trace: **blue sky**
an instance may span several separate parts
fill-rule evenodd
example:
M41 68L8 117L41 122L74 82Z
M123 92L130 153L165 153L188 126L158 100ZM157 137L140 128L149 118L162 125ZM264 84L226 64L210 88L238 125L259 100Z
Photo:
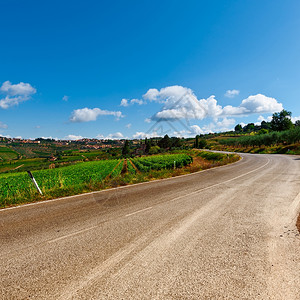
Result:
M300 2L296 0L281 1L277 0L161 1L34 1L0 0L1 5L0 16L1 36L0 59L0 135L25 138L48 137L58 138L95 137L140 137L163 134L189 136L201 133L230 129L239 123L258 122L282 108L292 111L294 120L300 117Z

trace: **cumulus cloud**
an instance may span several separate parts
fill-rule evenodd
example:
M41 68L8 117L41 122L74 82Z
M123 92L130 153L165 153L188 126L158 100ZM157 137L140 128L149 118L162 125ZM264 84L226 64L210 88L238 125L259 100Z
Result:
M215 125L214 131L220 132L233 130L233 127L236 123L235 119L226 118L226 117L220 121L216 122Z
M67 140L79 140L83 138L83 137L79 135L75 135L69 134L71 135L68 135L64 138Z
M47 137L43 136L40 138L45 139L49 139L58 140L58 138L56 137L49 136Z
M194 125L190 126L190 132L187 131L185 136L187 137L201 134L206 134L216 132L224 132L233 130L233 128L236 123L235 119L226 118L226 117L214 123L212 122L208 124L201 127L198 125Z
M29 96L35 93L36 93L36 89L32 87L29 83L25 83L21 82L17 84L13 84L9 81L5 81L0 88L0 91L5 93L9 96L16 96L18 95Z
M7 125L0 121L0 129L6 129L9 127Z
M291 119L294 124L295 122L300 120L300 116L296 117L292 117Z
M13 84L9 81L5 81L0 88L0 93L4 95L4 96L5 97L0 100L0 106L2 109L6 109L12 106L18 105L20 103L26 101L30 99L32 95L36 93L36 89L32 87L29 83L25 83L21 82L17 84Z
M141 105L145 104L146 103L142 100L138 99L132 99L130 100L126 99L122 99L120 105L121 106L126 107L130 105L136 104Z
M144 104L144 101L139 99L131 99L130 102L131 104L135 104L142 105Z
M106 135L108 136L101 135L103 134L99 134L95 137L98 139L107 139L105 140L111 139L109 140L118 139L123 139L125 138L123 134L120 132L115 132L117 133L113 133Z
M128 100L126 99L122 99L120 105L121 106L126 107L130 104L128 104Z
M142 96L145 100L158 102L163 104L162 109L153 116L150 120L159 121L173 121L181 119L191 120L192 119L202 120L205 118L213 118L215 122L220 118L235 116L242 116L251 114L266 113L271 113L283 110L283 105L274 98L268 97L262 94L252 95L242 101L239 106L232 106L230 105L223 107L219 105L214 95L211 96L206 99L201 99L199 100L192 90L188 88L180 86L169 86L159 90L155 89L150 89Z
M127 129L131 128L132 124L130 123L126 125L126 128L129 128Z
M269 122L272 120L272 116L270 116L266 117L266 118L261 115L260 115L257 120L260 122L264 121Z
M82 108L84 109L78 109L73 111L71 116L70 119L71 122L85 122L94 121L100 116L105 116L109 115L114 116L117 120L123 117L122 112L118 111L113 111L103 110L99 108L95 108L91 109L87 108Z
M260 113L267 113L278 112L282 110L284 106L280 103L278 103L276 99L260 94L256 94L258 95L253 95L243 100L240 106L241 108L245 109L245 110L247 114Z
M190 125L191 131L191 133L195 135L198 135L206 133L201 129L201 127L197 125L192 125L191 127Z
M67 102L69 100L69 96L65 95L64 95L62 99L62 100Z
M135 139L140 139L149 138L156 137L160 137L163 135L161 134L160 134L156 131L155 130L151 132L137 132L131 136Z
M180 86L172 86L163 88L159 91L155 89L151 89L142 97L150 101L155 101L164 104L162 110L155 114L152 118L152 120L166 120L189 119L202 119L205 117L206 113L205 109L194 94L191 89Z
M232 89L234 90L227 90L225 94L224 95L224 96L229 98L233 98L238 95L239 95L240 91L238 90Z
M254 114L267 113L272 113L281 111L283 109L283 105L280 103L274 98L268 97L264 95L260 94L256 94L258 95L252 95L247 98L243 100L239 107L227 106L224 107L223 111L223 115L231 116L244 115Z

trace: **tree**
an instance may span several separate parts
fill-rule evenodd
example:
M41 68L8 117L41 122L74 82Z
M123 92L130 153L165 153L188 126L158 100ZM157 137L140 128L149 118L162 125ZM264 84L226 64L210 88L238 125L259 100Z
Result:
M235 132L241 132L242 130L242 126L239 124L235 126Z
M195 146L195 148L199 148L199 135L196 135L195 140L194 148Z
M248 123L247 125L243 127L243 131L246 132L250 132L254 131L255 127L255 124L253 123Z
M126 140L122 149L122 155L128 155L130 151L129 143L128 140Z
M295 122L295 126L298 127L300 126L300 120L298 120Z
M203 149L206 148L207 144L207 141L204 139L200 139L199 142L199 148Z
M261 129L265 129L270 130L271 129L271 125L270 122L267 122L263 120L261 123Z
M170 137L166 134L158 143L158 145L160 148L164 148L165 149L171 147L171 141Z
M147 153L149 153L151 146L151 141L146 138L145 141L145 146L146 144L145 151Z
M281 112L275 113L273 114L271 122L271 129L274 131L282 131L290 129L293 127L293 122L292 124L291 117L292 113L283 109Z

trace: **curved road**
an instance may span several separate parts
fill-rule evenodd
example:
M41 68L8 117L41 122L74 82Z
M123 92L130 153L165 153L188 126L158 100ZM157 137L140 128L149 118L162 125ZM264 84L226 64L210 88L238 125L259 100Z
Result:
M16 208L0 210L0 299L6 299L295 299L300 299L300 238L295 226L297 213L300 209L300 158L296 156L242 154L243 159L237 163L185 176L45 202Z

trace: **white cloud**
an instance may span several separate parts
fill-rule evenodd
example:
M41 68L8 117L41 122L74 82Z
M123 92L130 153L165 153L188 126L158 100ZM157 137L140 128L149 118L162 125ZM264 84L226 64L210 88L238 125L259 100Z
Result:
M5 109L9 108L9 107L17 105L22 102L29 100L32 95L36 93L36 89L32 87L29 83L25 83L21 82L17 84L13 84L9 81L5 81L0 88L0 93L6 96L0 100L0 108Z
M35 93L36 93L36 89L32 87L29 83L25 83L21 82L17 84L11 84L11 82L9 81L5 81L0 88L0 91L8 95L9 96L15 96L20 95L25 96L29 96Z
M240 115L240 116L252 114L271 113L278 112L282 110L284 106L280 103L274 98L268 97L264 95L260 94L256 94L258 95L252 95L242 101L242 102L239 107L234 107L229 105L224 107L223 110L223 115L232 116L236 116Z
M158 121L159 120L163 121L164 120L174 121L180 119L184 119L189 120L194 119L201 120L205 118L213 118L215 123L219 117L240 116L251 114L266 113L271 113L283 110L282 103L278 103L276 99L260 94L250 96L242 101L240 105L235 107L230 105L223 107L219 105L214 95L213 95L206 99L202 99L198 100L196 96L191 89L180 86L169 86L159 90L155 89L150 89L143 96L144 99L150 101L155 101L159 103L163 103L162 109L152 117L152 120ZM232 90L232 94L238 94Z
M126 125L126 128L129 128L127 129L131 128L132 124L130 123Z
M148 131L147 133L143 132L136 132L135 135L134 133L132 137L135 139L141 139L155 137L159 137L163 135L158 133L154 130L154 131L150 133Z
M192 125L191 127L190 125L191 131L191 133L195 135L205 134L204 133L204 131L199 127L201 126L196 125Z
M229 98L233 98L238 95L239 95L240 91L238 90L232 89L234 90L227 90L224 96Z
M272 120L272 116L269 116L266 118L261 115L260 115L257 120L260 122L264 121L269 122Z
M79 140L83 138L83 137L79 135L75 135L69 134L71 135L67 135L65 138L65 140Z
M222 106L218 105L217 101L213 95L206 99L202 99L198 100L192 90L181 86L172 86L170 87L162 88L160 91L151 89L143 96L150 101L156 101L164 104L162 110L155 114L152 118L152 120L161 120L196 119L201 120L205 118L210 117L215 120L220 117L261 113L281 111L283 107L281 103L278 103L276 99L260 94L250 96L242 101L239 107L234 107L229 105L222 108Z
M294 123L299 120L300 120L300 116L296 117L292 117L291 119L293 123Z
M214 123L212 122L202 127L195 125L190 126L191 130L190 132L192 136L195 135L202 134L206 134L216 132L224 132L233 130L233 128L236 123L237 122L233 119L229 119L225 117L225 118Z
M126 99L122 99L120 105L121 106L126 107L130 104L128 104L128 100Z
M0 127L1 129L5 129L9 127L8 126L2 122L0 120Z
M16 139L20 139L21 141L22 137L23 136L18 136L14 137Z
M136 99L131 99L130 102L130 104L135 104L142 105L146 103L142 100Z
M229 131L233 130L233 128L236 123L235 119L230 119L225 117L220 121L216 122L215 132L222 132Z
M145 104L146 103L142 100L138 99L133 99L129 100L124 98L124 99L121 100L120 106L126 107L130 105L136 104L141 105Z
M99 108L95 108L91 109L87 108L82 108L84 109L78 109L73 111L71 116L70 119L71 122L85 122L94 121L100 116L110 115L115 117L117 120L124 116L122 114L120 111L113 111L103 110Z
M123 139L125 138L123 134L120 132L115 132L117 133L112 133L106 136L102 135L103 134L99 134L95 137L98 139L107 139L105 140L110 139L110 140L117 139Z
M258 95L253 95L248 97L248 98L243 100L240 106L246 110L246 113L252 113L250 114L257 113L269 113L278 112L284 109L281 103L278 103L276 99L260 94L256 94Z
M64 95L62 99L62 100L67 102L69 100L69 96L65 95Z
M144 96L144 98L150 101L156 101L164 104L164 105L161 111L155 114L152 118L152 120L166 120L189 119L202 119L206 116L206 112L203 106L194 94L191 89L180 86L172 86L163 88L159 91L154 89L150 89Z
M56 136L55 138L51 136L45 137L43 136L40 138L45 139L49 139L58 140L58 139Z
M230 105L223 107L223 112L221 112L225 115L230 116L236 115L235 116L241 115L240 116L246 115L247 113L245 108L238 106L240 107L234 107Z
M159 91L156 89L150 89L146 92L147 93L143 95L143 98L146 100L153 101L157 101L157 99L159 95Z
M151 119L150 118L146 118L144 121L147 123L151 123Z

